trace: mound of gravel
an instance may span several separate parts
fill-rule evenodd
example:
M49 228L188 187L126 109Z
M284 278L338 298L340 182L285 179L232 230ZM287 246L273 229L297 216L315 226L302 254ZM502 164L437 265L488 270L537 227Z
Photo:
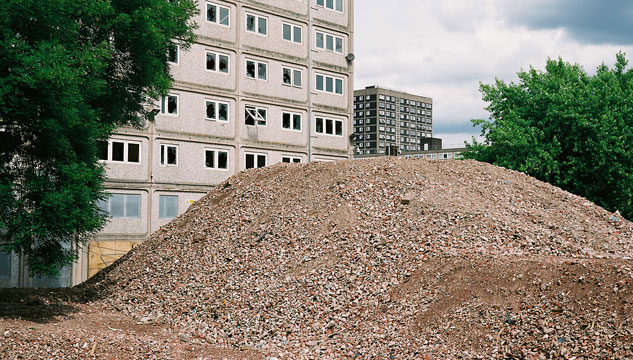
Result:
M520 173L472 161L433 161L384 158L349 162L275 166L243 172L226 181L137 248L89 281L87 285L102 294L105 305L131 315L142 323L167 323L189 338L228 348L258 351L265 357L285 359L404 358L633 358L633 261L633 228L630 222L611 214L584 199Z

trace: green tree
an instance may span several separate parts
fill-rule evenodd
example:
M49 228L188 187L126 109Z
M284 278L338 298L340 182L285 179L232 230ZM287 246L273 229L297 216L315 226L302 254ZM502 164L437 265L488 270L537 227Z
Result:
M76 248L104 226L106 220L96 207L97 201L105 197L103 185L105 171L98 162L98 142L109 138L115 128L122 126L138 126L152 118L148 105L166 93L172 82L165 54L174 42L186 50L194 40L195 23L191 19L197 11L196 0L1 0L0 5L0 240L5 251L15 251L23 254L32 273L53 275L76 259Z
M547 61L545 72L532 69L518 73L519 82L507 84L497 79L494 85L480 84L480 90L491 114L489 120L472 120L474 125L481 125L483 141L467 144L466 157L521 171L586 198L612 211L619 209L626 218L633 219L633 120L633 70L627 68L626 54L618 53L614 69L604 65L599 66L595 75L588 75L581 66L566 63L561 59Z

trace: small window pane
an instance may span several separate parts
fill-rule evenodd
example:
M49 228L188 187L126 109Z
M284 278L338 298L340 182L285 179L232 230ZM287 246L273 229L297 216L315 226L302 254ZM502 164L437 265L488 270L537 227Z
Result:
M323 82L323 76L319 75L317 75L316 78L316 89L322 91L324 89Z
M296 130L300 130L301 128L301 115L297 114L294 114L293 117L293 129Z
M317 5L322 6L324 6L324 0L317 0Z
M123 218L125 215L125 194L111 194L110 201L110 217L115 218Z
M257 109L258 119L258 125L266 125L266 110L264 109Z
M178 98L175 96L168 96L168 104L167 109L169 114L177 114L177 104Z
M341 121L336 121L335 124L335 134L339 136L342 136L343 134L342 125L343 125Z
M246 107L245 112L245 124L248 125L255 125L255 112L254 114L255 109L254 108Z
M219 55L219 65L218 69L220 72L227 73L229 72L229 60L228 56L224 55Z
M299 158L294 158L292 162L295 163L301 163L301 159Z
M290 163L291 161L292 160L288 157L282 157L282 162L285 163Z
M266 165L266 159L265 155L258 155L257 158L257 166L258 168L265 167Z
M333 121L330 119L326 119L326 134L333 134Z
M218 120L223 121L228 121L228 104L223 103L219 103L218 106Z
M293 30L294 42L299 43L301 43L302 35L302 28L297 26L293 28Z
M229 24L229 10L228 8L220 7L220 19L219 23L222 25L224 25L228 26Z
M302 85L302 72L299 70L293 70L294 75L293 78L294 82L293 85L297 87L301 87Z
M246 76L249 78L255 78L255 62L251 61L247 61L246 65Z
M228 152L223 151L219 151L218 154L218 168L221 169L227 169L228 167Z
M326 92L334 92L333 85L333 81L334 79L330 77L326 77Z
M124 143L120 142L112 142L112 161L124 161Z
M343 4L342 6L343 0L336 0L336 9L337 11L341 11L342 13L343 9Z
M255 16L251 15L247 15L247 31L255 32Z
M172 45L169 46L168 53L168 62L174 63L178 63L178 48L177 46L172 44Z
M283 39L286 40L290 41L291 39L291 26L287 24L283 24Z
M207 21L214 22L214 23L217 22L217 9L215 5L207 4Z
M316 132L319 133L323 133L323 119L321 118L316 118Z
M258 32L263 35L266 35L267 33L267 19L262 17L260 18L258 18Z
M317 48L324 48L324 34L322 33L318 33L317 31L316 36L316 44Z
M246 163L245 165L246 169L250 169L256 167L254 166L255 156L252 154L246 154Z
M326 0L326 7L330 9L333 9L334 8L333 4L333 0Z
M334 49L333 40L334 42L334 37L330 35L326 35L326 49L329 50L333 51Z
M206 56L206 68L207 70L216 71L216 54L212 53L207 53Z
M215 151L211 150L206 150L205 155L205 167L210 168L214 168L215 166Z
M177 165L177 147L172 146L168 146L167 149L167 164L172 165Z
M258 79L265 80L266 80L267 76L267 65L264 63L258 63Z
M335 51L341 53L343 52L343 40L344 39L336 37L336 47Z
M292 114L286 113L282 113L282 128L286 129L290 129L291 115Z
M3 251L0 251L0 278L7 278L11 276L11 254Z
M338 94L342 94L343 92L343 83L342 79L336 79L335 84L336 82L336 93Z
M160 195L159 200L159 218L167 219L171 218L175 218L178 214L178 196L170 195Z
M135 194L127 194L126 197L126 217L129 218L140 218L140 211L141 195Z
M132 143L128 143L128 162L139 163L140 145L141 144Z
M206 104L206 118L212 120L216 120L216 103L211 101L207 101Z
M291 69L285 68L284 67L282 71L283 73L283 84L291 85Z

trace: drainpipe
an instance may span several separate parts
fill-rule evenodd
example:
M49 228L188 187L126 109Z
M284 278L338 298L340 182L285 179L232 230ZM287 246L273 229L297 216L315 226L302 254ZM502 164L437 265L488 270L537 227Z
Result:
M311 10L312 2L308 0L308 37L307 41L308 49L308 78L307 82L308 100L308 119L307 123L308 149L308 163L311 163L312 159L311 139L312 139L311 131L312 113L311 90L312 68L311 56L312 48L312 31L311 33L312 25Z

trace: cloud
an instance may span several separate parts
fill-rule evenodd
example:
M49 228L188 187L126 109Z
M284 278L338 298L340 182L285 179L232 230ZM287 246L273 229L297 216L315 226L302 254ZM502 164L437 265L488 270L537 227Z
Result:
M517 2L505 7L507 11L509 22L525 24L529 29L554 29L561 28L565 29L571 38L581 43L594 44L633 45L633 0L542 0Z

